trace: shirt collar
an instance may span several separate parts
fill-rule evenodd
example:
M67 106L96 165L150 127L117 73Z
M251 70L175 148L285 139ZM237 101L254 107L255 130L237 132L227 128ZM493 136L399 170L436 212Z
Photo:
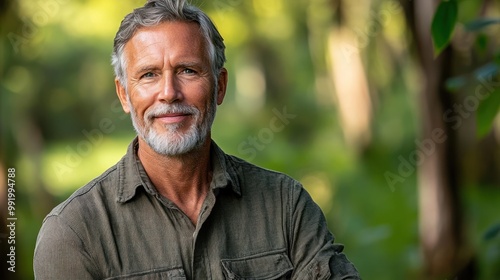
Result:
M211 149L211 160L213 171L212 180L211 185L212 189L222 188L230 186L237 195L241 196L240 182L237 175L238 173L234 164L229 155L225 154L219 146L212 140Z
M138 139L137 136L128 147L126 155L122 158L118 164L118 169L119 183L117 195L118 202L123 203L127 202L137 195L137 190L140 186L147 192L152 195L158 195L157 191L149 179L137 155ZM212 189L221 189L230 186L233 192L241 196L240 186L235 166L230 159L230 157L221 150L214 141L212 141L210 154L213 171L211 186Z
M118 164L118 171L119 183L117 191L118 191L117 196L118 202L124 203L131 199L135 196L137 188L144 187L140 174L138 166L138 158L136 153L138 144L138 138L136 137L128 147L126 155L122 158Z

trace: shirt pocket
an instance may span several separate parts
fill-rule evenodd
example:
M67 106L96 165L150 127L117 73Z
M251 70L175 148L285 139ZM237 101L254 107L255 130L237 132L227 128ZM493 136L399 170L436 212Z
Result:
M293 267L287 255L283 252L274 252L270 253L267 253L250 256L244 258L232 259L223 259L221 262L226 279L237 280L265 280L284 279L288 279L293 269Z
M174 269L166 269L168 270L157 269L150 271L140 272L121 276L106 278L106 280L186 280L185 271L181 268Z

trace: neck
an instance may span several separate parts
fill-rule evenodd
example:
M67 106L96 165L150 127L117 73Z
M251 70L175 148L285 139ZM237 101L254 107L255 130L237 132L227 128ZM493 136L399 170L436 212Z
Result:
M148 176L160 194L170 200L180 208L190 219L195 224L196 224L201 207L210 187L211 176L210 155L210 137L208 134L206 142L200 147L188 153L173 157L158 154L149 147L146 142L139 138L138 156Z

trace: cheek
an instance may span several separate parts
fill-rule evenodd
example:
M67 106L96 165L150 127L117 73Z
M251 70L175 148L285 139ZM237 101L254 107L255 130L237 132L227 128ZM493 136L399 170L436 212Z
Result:
M205 106L207 106L214 102L215 94L215 86L213 83L209 83L207 82L201 87L200 94L200 99L203 99Z
M136 117L140 119L142 123L142 121L143 119L146 111L149 107L147 100L145 100L135 97L137 98L131 98L129 106L131 106L131 113L133 113L135 112Z
M133 83L131 93L132 91L132 96L136 97L138 99L148 99L156 95L162 90L161 85L161 81L154 81L152 82L135 82Z
M210 104L213 99L213 88L207 83L199 83L183 87L181 91L184 93L184 103L197 107L199 110L204 111L206 107Z
M154 104L154 95L150 94L147 94L147 91L142 88L138 87L131 91L130 98L131 105L135 111L136 115L142 119L144 115L148 108Z

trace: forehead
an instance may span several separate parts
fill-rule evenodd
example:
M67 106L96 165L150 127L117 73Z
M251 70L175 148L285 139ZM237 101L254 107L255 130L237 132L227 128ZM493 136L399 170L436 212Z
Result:
M154 55L178 55L205 56L207 52L205 39L198 24L193 22L185 22L174 21L170 22L164 22L154 26L140 27L132 37L125 45L124 52L125 56L131 59Z

